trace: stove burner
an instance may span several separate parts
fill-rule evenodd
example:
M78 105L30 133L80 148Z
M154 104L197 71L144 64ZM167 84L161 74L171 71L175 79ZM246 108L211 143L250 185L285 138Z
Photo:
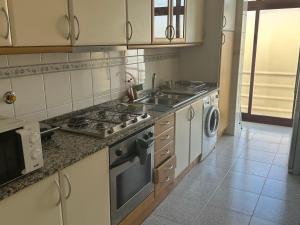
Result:
M87 126L88 126L89 122L87 118L83 116L77 116L75 117L74 117L69 120L67 125L69 126L67 127L74 128L83 128Z
M106 111L102 110L104 111L99 111L98 114L98 116L102 118L106 118Z
M127 114L121 114L119 117L119 119L123 122L129 121L130 120L130 116Z

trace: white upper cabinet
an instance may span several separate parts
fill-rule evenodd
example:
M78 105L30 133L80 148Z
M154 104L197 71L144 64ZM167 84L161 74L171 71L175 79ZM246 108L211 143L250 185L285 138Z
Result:
M223 30L228 31L234 31L235 29L235 23L236 5L236 0L224 0L224 11L223 26Z
M128 28L127 26L128 32L127 36L128 40L128 44L151 44L151 0L127 0L128 24Z
M108 149L104 149L66 168L60 172L60 182L64 192L63 196L66 196L63 202L64 225L110 225L110 203L109 180L109 160Z
M62 219L61 206L59 199L60 199L58 181L58 176L59 175L55 174L17 193L12 196L5 199L0 202L0 211L1 225L63 225Z
M72 0L71 9L73 8L74 18L73 22L74 24L74 41L73 45L79 46L90 45L126 45L126 0Z
M197 159L201 154L202 152L202 148L203 120L203 100L201 99L191 105L192 109L191 131L190 150L190 163Z
M9 11L13 44L15 46L49 46L70 45L70 40L69 36L70 26L68 20L68 0L8 0Z
M186 0L187 2L186 31L186 42L189 43L199 43L203 41L204 27L204 0Z
M12 44L11 40L10 25L10 21L8 12L7 1L5 0L0 0L0 46L11 46Z

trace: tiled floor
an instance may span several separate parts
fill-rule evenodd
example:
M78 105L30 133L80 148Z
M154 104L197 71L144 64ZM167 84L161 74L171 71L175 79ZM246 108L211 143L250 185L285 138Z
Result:
M145 222L144 225L300 225L300 177L288 175L287 169L289 146L289 137L292 129L282 127L251 124L246 123L240 137L232 137L226 136L220 139L215 150L207 159L192 170Z

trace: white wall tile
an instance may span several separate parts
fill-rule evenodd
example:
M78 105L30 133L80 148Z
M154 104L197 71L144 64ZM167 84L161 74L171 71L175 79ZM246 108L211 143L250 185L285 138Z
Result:
M99 59L108 58L108 56L109 58L108 53L104 52L91 52L91 59Z
M88 98L90 99L86 99L78 101L74 101L73 104L73 111L74 111L82 109L89 107L93 105L93 98Z
M46 108L45 96L44 87L43 76L41 75L37 75L33 76L16 78L12 78L12 88L16 94L17 96L17 100L15 104L15 112L17 117L27 114L44 111Z
M0 67L4 67L8 66L8 60L6 55L0 55Z
M126 51L110 51L112 52L108 52L109 57L112 58L116 58L125 57Z
M56 107L63 105L71 104L72 102L71 94L70 73L68 72L62 72L52 74L54 73L44 75L45 88L46 98L47 107L48 109Z
M69 61L80 61L89 60L90 58L90 52L86 52L88 53L69 53Z
M36 112L31 113L15 117L18 119L29 121L41 121L47 119L47 113L44 109L44 111Z
M58 63L67 62L68 60L68 54L66 53L48 53L46 54L42 54L42 63Z
M72 95L73 102L77 101L81 101L86 99L90 99L93 98L92 81L92 77L91 70L81 70L79 71L72 71L71 74Z
M14 66L31 65L40 64L41 62L41 54L20 54L18 55L8 55L8 60L9 66Z
M9 79L0 79L0 115L3 116L9 117L13 118L14 116L14 109L12 104L6 104L4 101L2 97L6 92L11 90L11 84Z
M94 105L97 105L111 100L111 95L104 95L102 96L94 97Z
M133 83L138 84L139 82L139 77L138 64L130 64L125 66L126 72L126 80L130 79L132 76L135 82Z
M125 52L125 56L137 56L138 52L138 50L128 50Z
M93 86L94 98L98 98L100 96L106 95L110 94L110 82L109 69L107 68L98 68L100 69L96 69L92 70Z
M49 108L47 109L48 117L49 118L50 118L61 115L71 112L72 112L73 107L72 103L69 103L71 104L61 105L57 107Z
M121 92L125 90L126 89L125 82L125 66L123 65L119 66L116 66L110 67L111 86L111 92Z

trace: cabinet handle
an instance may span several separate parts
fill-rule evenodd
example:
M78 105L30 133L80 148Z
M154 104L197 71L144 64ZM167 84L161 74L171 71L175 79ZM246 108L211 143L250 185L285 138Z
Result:
M171 166L166 169L167 170L172 170L174 167L173 163Z
M227 20L226 16L223 16L223 27L224 29L227 25Z
M75 40L79 40L80 34L80 24L77 16L74 16L74 18L77 24L78 32L75 38Z
M166 121L159 124L165 126L166 125L170 125L170 121Z
M192 121L195 117L195 111L193 107L194 106L191 106L192 117Z
M71 195L72 191L72 186L70 180L68 176L64 174L64 178L66 179L68 186L68 194L66 196L67 201Z
M66 39L69 40L70 40L71 35L71 31L70 26L71 28L70 19L68 15L65 15L65 18L68 24L68 31Z
M170 154L170 150L169 149L165 152L160 154L162 155L160 156L165 156Z
M57 207L61 202L61 197L60 186L58 182L56 181L54 182L58 190L59 196L59 198L56 204Z
M226 41L226 37L224 33L222 31L222 45L224 45Z
M166 38L170 41L172 40L171 37L170 32L171 34L171 29L170 31L171 25L169 25L166 27L165 34Z
M130 28L130 32L128 38L128 40L131 40L132 39L133 31L133 27L131 22L129 21L128 20L128 24Z
M176 31L173 25L171 25L171 39L172 41L175 37Z
M162 181L159 182L161 183L165 183L170 181L170 177L167 177L166 180Z
M169 140L170 139L170 135L166 135L165 137L160 139L161 140Z
M5 16L7 26L6 33L4 36L4 37L6 40L10 37L9 36L10 31L9 33L10 29L10 23L8 14L4 7L2 7L1 10L3 12Z

